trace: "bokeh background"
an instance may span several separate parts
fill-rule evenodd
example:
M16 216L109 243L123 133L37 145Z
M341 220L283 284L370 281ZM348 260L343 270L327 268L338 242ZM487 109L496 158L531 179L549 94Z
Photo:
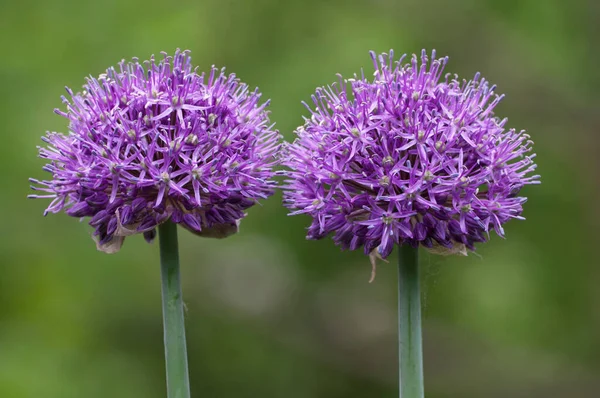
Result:
M600 387L600 281L599 245L600 57L600 3L593 0L462 0L262 1L55 0L0 1L0 131L0 213L0 396L8 398L148 398L165 396L158 254L157 245L147 245L140 236L129 238L120 254L106 255L96 251L87 225L64 215L41 216L47 201L27 201L28 177L45 178L36 149L45 130L66 131L66 121L53 114L66 85L78 89L88 74L97 75L123 58L188 48L199 67L225 66L272 99L272 118L288 140L306 112L299 101L308 100L315 87L335 81L335 73L349 74L371 65L367 50L413 53L425 47L450 56L449 70L467 78L479 71L508 95L496 113L509 117L510 126L527 129L534 139L543 185L525 188L527 221L509 222L506 240L495 238L470 257L441 257L422 252L426 389L428 398L515 397L599 397ZM369 284L370 264L361 253L342 252L329 240L314 242L303 239L308 218L286 216L278 195L250 210L239 235L223 241L202 240L180 230L180 239L193 397L334 398L396 397L396 269L393 263L380 265L375 283Z

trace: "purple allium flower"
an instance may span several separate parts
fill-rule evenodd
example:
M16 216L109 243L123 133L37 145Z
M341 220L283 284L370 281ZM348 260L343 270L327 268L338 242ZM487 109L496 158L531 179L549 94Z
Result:
M141 232L149 242L156 236L156 226L170 219L198 235L221 238L237 232L239 221L245 216L244 210L272 194L276 184L272 179L280 135L269 121L266 103L259 104L260 92L252 91L233 74L227 75L213 67L209 75L197 74L187 52L178 50L173 58L164 54L162 60L121 62L118 69L111 68L97 79L89 77L82 93L75 94L67 88L71 100L62 97L67 111L54 111L69 120L69 134L48 133L43 139L49 146L39 149L40 157L50 160L43 169L53 174L50 181L31 180L34 189L48 193L29 197L53 199L45 213L64 211L73 217L92 217L89 223L95 230L93 235L99 250L113 253L120 249L125 236Z
M495 88L477 74L471 81L459 81L457 77L442 76L448 58L436 59L433 51L430 62L424 50L420 59L414 54L410 63L403 64L404 56L394 62L393 54L371 55L375 68L372 82L363 75L345 80L338 74L339 82L326 88L318 88L313 98L315 109L305 105L312 114L297 131L298 138L287 147L284 163L289 169L284 187L284 203L296 214L305 213L314 218L306 238L319 239L333 232L335 242L346 249L364 248L365 253L386 258L396 244L422 245L436 251L466 253L466 248L474 250L474 243L488 240L490 228L503 237L502 224L513 218L521 219L522 206L526 199L517 195L524 185L539 183L537 175L528 175L537 167L533 162L532 143L528 134L505 128L507 120L495 117L492 111L502 98L494 93Z

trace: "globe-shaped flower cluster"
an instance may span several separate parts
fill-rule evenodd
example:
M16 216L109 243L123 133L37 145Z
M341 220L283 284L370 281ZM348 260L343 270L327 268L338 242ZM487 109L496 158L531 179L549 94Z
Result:
M213 237L224 237L236 232L245 210L273 193L276 183L272 180L280 136L269 121L265 108L269 102L259 104L260 92L252 91L235 76L213 68L207 76L192 69L190 55L178 50L172 58L164 54L161 60L121 62L118 68L110 68L98 78L88 78L83 91L76 94L67 89L71 99L62 98L67 111L55 110L70 121L68 134L49 133L42 139L49 145L39 150L40 156L50 161L43 169L53 174L49 181L32 180L34 189L46 194L29 196L53 199L46 212L56 213L62 210L73 217L91 217L89 224L95 229L93 236L100 251L115 252L121 247L125 236L141 232L149 242L156 236L156 227L168 219L199 235Z
M494 93L495 88L478 74L470 81L459 81L456 76L442 75L448 58L436 59L433 51L430 61L424 50L420 58L415 55L410 62L403 64L404 56L395 62L392 52L378 56L371 52L375 68L374 79L367 79L364 74L345 80L340 76L336 85L318 89L313 97L314 109L305 104L312 114L297 131L297 139L287 147L284 163L289 169L284 187L284 202L295 214L308 213L313 219L306 238L319 239L333 232L335 242L348 250L364 247L365 253L387 257L395 245L425 246L435 251L456 252L475 249L475 243L487 241L491 228L503 237L503 224L513 218L521 219L522 206L526 199L518 194L524 185L538 183L539 176L529 174L536 168L530 137L523 132L504 128L508 120L495 117L492 111L502 98Z

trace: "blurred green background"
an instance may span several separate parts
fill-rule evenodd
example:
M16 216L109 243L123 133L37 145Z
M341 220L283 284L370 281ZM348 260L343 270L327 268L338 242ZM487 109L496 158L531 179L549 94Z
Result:
M469 78L478 70L508 95L496 113L510 118L509 126L527 129L535 141L543 184L526 188L525 222L513 221L507 225L507 240L495 238L467 258L441 257L422 252L426 389L430 398L511 397L598 397L600 389L600 265L595 256L600 247L599 174L600 4L591 0L525 0L201 1L78 1L4 0L0 2L1 171L0 290L0 398L165 397L159 274L157 245L147 245L139 235L129 239L117 255L97 253L88 226L62 214L41 217L47 201L27 201L28 177L47 178L35 148L46 130L66 131L66 120L53 114L66 85L78 89L88 74L97 75L121 59L187 48L200 68L225 65L272 100L272 118L288 140L306 112L299 101L308 100L315 87L333 82L337 72L348 74L371 66L368 50L412 53L426 47L450 56L449 70ZM303 239L308 218L286 216L278 195L250 210L239 235L223 241L203 240L179 231L185 294L193 397L324 397L396 397L396 270L394 264L381 264L374 284L368 284L370 264L361 253L342 252L329 240L314 242Z

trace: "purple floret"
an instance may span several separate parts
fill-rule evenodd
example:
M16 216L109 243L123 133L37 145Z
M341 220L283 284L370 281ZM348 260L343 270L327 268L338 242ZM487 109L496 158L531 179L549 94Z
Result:
M513 218L521 219L522 207L527 198L518 195L523 185L539 183L539 176L529 174L536 168L530 137L523 132L504 128L508 120L494 117L493 110L503 97L494 93L495 88L478 74L470 81L459 81L457 76L442 75L448 58L436 59L434 50L430 62L424 50L419 60L414 54L410 63L403 64L405 56L394 62L393 54L371 55L375 68L374 78L370 81L363 75L345 80L338 74L339 82L316 91L312 98L316 108L306 105L312 116L296 131L298 138L286 148L284 164L289 168L284 186L284 204L296 214L309 214L313 219L306 238L318 240L334 232L334 241L343 248L353 250L363 247L366 254L377 254L385 259L396 245L424 246L435 251L462 252L466 249L475 250L474 244L488 240L490 228L504 237L503 224Z
M47 192L33 197L53 199L45 214L63 211L73 217L91 217L89 223L95 230L93 236L100 251L114 252L120 249L125 236L141 232L148 241L154 240L157 225L170 220L201 236L222 238L236 232L245 210L254 205L258 199L272 195L276 186L273 177L280 136L269 121L266 102L259 105L260 93L256 90L252 91L233 74L227 75L213 67L209 75L197 74L186 51L176 51L174 58L163 54L163 60L121 62L117 69L111 68L97 79L89 77L82 93L75 93L67 88L71 99L62 98L67 111L55 110L57 114L69 119L69 135L50 132L42 139L49 145L39 149L40 157L50 161L43 169L53 175L49 181L32 180L34 190Z

